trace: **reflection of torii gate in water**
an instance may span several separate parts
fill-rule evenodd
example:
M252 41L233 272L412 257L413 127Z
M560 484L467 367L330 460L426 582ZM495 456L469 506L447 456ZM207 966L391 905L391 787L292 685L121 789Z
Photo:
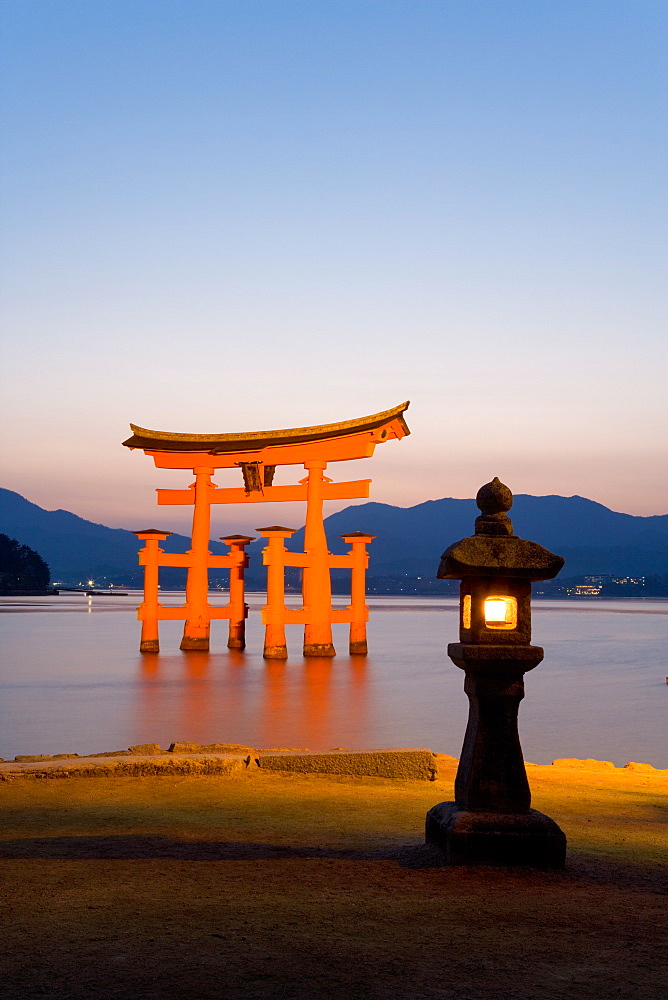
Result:
M256 529L269 541L262 554L267 569L267 602L262 614L265 631L264 657L286 658L285 623L304 623L304 655L334 656L331 625L335 622L350 623L350 653L366 653L365 571L368 561L366 546L375 536L357 532L340 536L352 546L345 555L331 555L328 550L323 520L323 500L368 498L370 479L336 484L323 474L329 463L371 457L377 444L409 434L403 415L409 404L405 403L390 410L359 419L311 427L240 434L186 434L152 431L131 425L133 434L123 445L140 449L153 458L157 468L193 470L195 482L186 490L158 489L158 505L194 505L191 549L185 554L167 554L158 546L170 533L151 529L135 532L146 545L140 552L140 563L144 565L144 600L137 613L142 623L141 652L159 651L158 624L159 620L185 620L181 649L209 650L210 619L230 619L228 647L245 647L244 567L248 564L244 548L253 538L234 534L221 539L231 548L227 555L217 557L209 552L211 503L259 503L306 500L307 506L303 554L287 552L283 543L295 530L276 526ZM182 607L163 607L158 600L158 571L160 566L187 566L186 601ZM230 601L226 607L212 607L208 602L208 569L223 567L230 568ZM351 568L351 602L347 609L332 610L330 572L332 568ZM285 609L284 567L302 567L303 609ZM309 474L296 485L272 486L275 470L278 465L303 465ZM244 487L222 489L211 481L216 469L241 467Z

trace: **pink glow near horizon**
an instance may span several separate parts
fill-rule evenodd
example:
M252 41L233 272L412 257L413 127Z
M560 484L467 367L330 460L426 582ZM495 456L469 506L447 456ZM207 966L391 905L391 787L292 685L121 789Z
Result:
M497 456L478 457L456 469L415 466L404 460L401 452L404 442L395 442L376 450L376 457L368 461L332 464L328 471L334 480L372 477L370 501L405 507L445 497L472 498L482 484L497 475L510 486L515 494L583 496L617 511L642 516L666 514L666 504L639 503L631 480L645 471L640 462L627 464L625 480L610 485L606 496L600 488L600 470L585 461L571 463L556 476L550 460L536 461L531 469L521 456L503 459ZM140 452L132 453L132 476L125 470L122 490L114 491L113 470L101 463L98 477L75 479L60 475L53 481L45 483L44 477L29 470L23 485L7 485L46 509L65 509L94 522L132 530L140 527L155 526L189 535L192 511L188 508L157 506L155 494L156 488L184 488L192 479L191 473L155 469L151 460ZM297 503L280 504L234 505L212 509L212 537L239 531L253 533L260 524L279 523L301 528L304 520L304 505ZM297 466L280 469L276 482L295 482L304 473ZM644 496L652 496L652 484L657 497L665 497L660 480L664 470L657 469L656 483L647 482ZM234 473L222 472L213 478L221 485L238 485ZM349 505L348 501L326 503L325 516Z

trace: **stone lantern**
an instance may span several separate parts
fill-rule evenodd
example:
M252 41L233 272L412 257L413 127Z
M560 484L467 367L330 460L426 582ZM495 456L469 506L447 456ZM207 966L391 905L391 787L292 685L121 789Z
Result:
M543 660L543 648L531 645L531 582L555 577L565 561L536 543L515 537L508 513L514 496L497 478L480 489L476 498L481 514L475 521L475 535L454 543L442 555L437 578L460 579L460 642L448 644L448 655L465 673L465 691L469 699L469 718L455 784L455 801L435 805L427 814L426 838L440 849L447 864L525 865L548 868L564 866L567 838L551 818L530 808L531 796L518 733L518 708L524 693L524 674Z

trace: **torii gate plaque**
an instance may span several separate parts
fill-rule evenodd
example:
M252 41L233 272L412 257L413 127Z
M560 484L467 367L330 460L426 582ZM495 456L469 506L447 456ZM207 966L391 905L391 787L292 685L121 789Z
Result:
M243 648L246 608L243 598L243 568L246 564L245 547L252 539L247 536L228 536L223 539L230 547L230 554L216 557L209 552L211 503L255 503L307 500L304 553L286 552L283 541L295 532L281 526L256 529L269 540L262 557L268 568L268 592L262 620L266 627L264 657L286 658L285 623L304 623L304 655L333 656L332 622L350 622L350 653L365 653L368 612L365 603L364 575L368 559L365 545L376 537L357 532L342 537L352 545L348 553L341 556L329 554L323 520L323 500L368 498L371 479L336 484L323 474L329 463L371 457L377 444L410 434L403 415L408 406L408 401L388 411L335 424L241 434L189 434L152 431L130 424L133 434L123 445L151 456L157 468L192 470L196 481L185 490L157 489L158 505L194 505L191 549L183 555L165 554L158 544L170 534L153 529L135 532L146 543L139 560L145 567L145 596L137 614L142 623L141 652L159 651L158 620L185 620L181 649L208 650L211 618L230 619L229 647ZM158 600L158 566L187 566L186 601L182 607L163 607ZM230 603L225 607L212 607L208 602L208 569L230 567ZM330 568L352 569L351 604L346 610L332 610ZM284 566L303 567L303 607L299 611L284 608ZM275 470L278 465L303 465L308 474L295 485L272 486ZM237 488L221 488L211 481L216 469L240 467L245 486Z

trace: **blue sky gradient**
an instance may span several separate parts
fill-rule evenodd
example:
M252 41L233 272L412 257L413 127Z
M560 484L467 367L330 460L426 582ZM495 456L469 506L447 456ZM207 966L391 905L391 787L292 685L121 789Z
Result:
M149 459L121 448L130 421L161 430L228 431L297 426L373 413L410 398L410 439L379 448L373 461L331 469L334 479L374 477L373 499L404 505L444 496L473 496L479 485L498 474L517 493L583 495L637 515L666 513L666 60L668 9L663 2L427 0L332 2L189 0L4 0L2 7L2 243L4 355L2 483L46 507L63 507L111 525L186 527L185 510L155 509L153 488L184 485L184 475L154 471ZM269 511L230 508L220 513L220 534L268 522L302 523L302 511L285 507Z

